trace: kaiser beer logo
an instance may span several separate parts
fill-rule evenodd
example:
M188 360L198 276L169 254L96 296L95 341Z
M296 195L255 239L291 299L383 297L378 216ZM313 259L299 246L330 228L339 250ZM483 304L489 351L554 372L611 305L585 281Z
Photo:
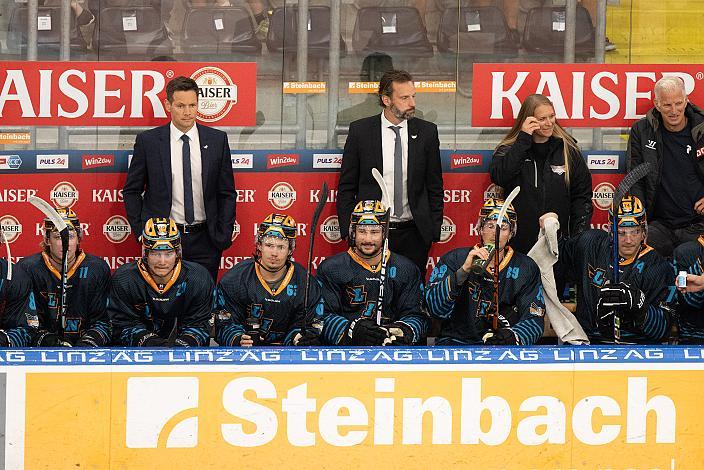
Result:
M286 182L279 182L274 185L268 193L268 199L274 208L281 210L285 210L290 208L296 200L296 192L290 184Z
M298 165L299 161L299 154L267 154L267 169L277 168L282 167L293 166Z
M454 153L450 155L450 168L453 169L469 167L482 166L482 154L460 154Z
M115 243L122 243L129 235L131 231L129 224L123 216L116 215L109 218L103 226L103 233L110 242Z
M79 196L76 188L72 183L65 181L57 183L51 191L50 198L57 208L71 208L77 201Z
M9 243L13 243L21 235L22 231L22 226L19 222L18 219L11 215L4 215L0 217L0 226L2 226L2 231L4 235L5 239Z
M334 244L339 243L342 239L340 230L339 221L337 215L332 215L324 220L320 227L320 232L323 238L328 242Z
M82 169L86 170L87 169L102 167L110 167L114 166L114 155L110 154L90 155L87 154L82 156Z
M0 169L5 169L5 170L9 169L14 170L19 169L22 163L22 160L19 155L2 155L0 158Z
M231 237L231 241L233 241L237 238L240 233L240 224L235 220Z
M211 66L206 66L195 71L190 77L199 84L198 119L204 122L213 122L217 121L229 113L233 105L237 103L238 99L237 95L238 91L237 87L226 72L219 68Z
M440 238L439 243L447 243L453 238L456 233L457 228L453 220L446 216L443 216L443 221L441 227Z
M499 186L493 183L487 187L487 188L484 193L484 200L486 201L487 199L494 198L499 198L499 199L503 198L503 189Z
M599 209L606 211L610 209L612 202L615 190L614 186L610 183L606 182L602 182L595 187L593 191L593 202L595 206Z
M69 166L69 158L68 154L36 154L36 169L67 169Z

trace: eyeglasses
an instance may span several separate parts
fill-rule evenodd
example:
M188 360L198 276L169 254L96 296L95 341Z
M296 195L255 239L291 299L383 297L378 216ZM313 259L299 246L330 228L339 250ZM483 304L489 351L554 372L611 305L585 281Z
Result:
M482 230L491 232L496 231L497 226L496 222L488 222L483 225ZM510 225L507 221L503 221L501 225L501 230L502 232L506 232L510 231Z

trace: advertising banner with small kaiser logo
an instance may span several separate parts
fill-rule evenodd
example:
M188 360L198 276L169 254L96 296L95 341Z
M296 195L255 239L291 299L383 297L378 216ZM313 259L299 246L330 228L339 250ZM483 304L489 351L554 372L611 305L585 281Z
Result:
M4 62L0 72L0 114L4 126L154 126L168 123L168 117L163 105L166 84L177 75L193 78L200 87L198 121L217 126L255 126L256 98L256 63L221 62L217 64L189 62Z
M26 350L0 351L0 377L6 377L5 397L4 468L196 469L233 467L230 463L246 461L247 469L351 468L468 469L698 469L702 462L704 355L697 347L619 346L555 347L539 346L522 348L261 348L153 350Z

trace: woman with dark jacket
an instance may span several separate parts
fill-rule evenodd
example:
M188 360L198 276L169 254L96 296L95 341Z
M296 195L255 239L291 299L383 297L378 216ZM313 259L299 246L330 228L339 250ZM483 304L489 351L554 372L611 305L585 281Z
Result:
M527 97L521 107L515 123L507 135L497 147L490 165L491 180L503 188L506 196L517 186L522 187L513 204L518 216L518 231L512 242L513 249L527 254L537 240L539 229L539 217L547 212L556 212L559 218L561 237L573 236L589 228L592 214L592 182L590 172L574 139L557 123L553 104L546 96L534 94Z

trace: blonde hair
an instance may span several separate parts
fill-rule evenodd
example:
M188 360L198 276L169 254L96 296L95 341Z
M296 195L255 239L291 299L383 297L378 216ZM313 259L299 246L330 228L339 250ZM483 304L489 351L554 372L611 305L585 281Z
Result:
M524 100L517 116L514 124L504 139L498 144L497 149L504 146L510 146L515 143L524 121L529 117L534 116L535 111L539 106L544 105L550 106L554 110L554 105L548 98L540 94L531 94ZM574 138L563 128L555 121L553 131L553 135L557 138L563 140L563 152L565 171L565 180L568 187L570 182L570 165L571 149L580 154L582 154Z

